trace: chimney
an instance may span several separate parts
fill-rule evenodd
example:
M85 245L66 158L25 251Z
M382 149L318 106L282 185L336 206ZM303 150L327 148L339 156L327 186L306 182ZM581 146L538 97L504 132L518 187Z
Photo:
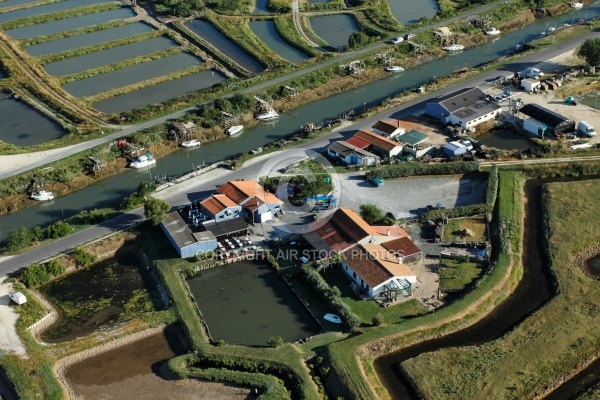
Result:
M403 260L404 256L403 255L403 251L398 251L396 254L398 259L398 263L401 264L403 264Z
M388 237L391 236L390 231L390 229L387 229L387 235Z

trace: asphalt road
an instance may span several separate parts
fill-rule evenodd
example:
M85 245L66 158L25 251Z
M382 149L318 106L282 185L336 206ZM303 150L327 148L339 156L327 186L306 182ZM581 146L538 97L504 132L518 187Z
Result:
M63 151L58 152L48 155L38 157L27 165L6 172L0 173L0 180L43 166L47 164L125 136L165 122L169 120L179 118L186 114L197 110L199 106L195 105L181 110L137 125L125 127L120 131L102 137L64 148ZM239 91L245 93L253 93L263 89L295 78L322 68L342 61L354 58L362 54L379 48L388 47L389 44L380 42L356 51L339 54L332 58L304 69L299 70L283 76L266 81ZM430 25L419 28L409 33L419 33L435 27L446 25L455 21L467 18L473 15L477 15L505 2L504 0L500 0L478 8L464 14ZM0 163L2 158L0 155Z
M159 197L163 198L173 205L183 204L200 199L213 192L217 186L228 180L239 179L255 179L266 174L272 168L280 168L321 149L332 141L349 136L358 130L370 127L379 119L389 117L396 118L423 110L426 102L433 98L445 95L464 88L477 86L499 75L513 72L523 69L523 65L532 65L549 59L574 48L587 38L600 37L600 32L591 32L587 34L559 45L548 48L520 59L515 64L508 64L496 70L492 70L437 92L428 94L418 99L351 125L340 131L334 131L301 146L261 157L259 161L253 160L237 171L221 171L203 175L159 193ZM143 218L143 210L139 209L131 212L26 252L0 262L0 276L17 270L22 267L48 258L56 254L86 243L139 221ZM552 159L545 159L545 163L551 163Z

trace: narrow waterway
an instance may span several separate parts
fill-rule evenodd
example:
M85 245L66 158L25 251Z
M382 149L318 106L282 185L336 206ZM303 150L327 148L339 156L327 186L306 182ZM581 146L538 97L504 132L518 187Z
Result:
M522 278L514 292L490 314L472 326L441 338L427 341L401 350L376 360L375 368L380 379L393 399L417 399L418 395L408 383L405 377L400 371L399 363L423 353L451 347L476 346L497 339L506 333L549 300L554 293L553 283L547 265L547 260L544 250L542 219L542 202L540 192L542 186L547 183L556 182L565 182L578 180L596 179L600 177L583 177L581 178L556 178L540 180L531 180L526 183L525 190L526 199L523 231L528 233L523 237L523 256L522 260L524 269Z
M435 76L446 75L466 65L474 66L489 62L503 56L519 42L532 40L549 25L555 25L591 13L592 5L582 10L558 17L541 19L518 31L501 37L497 40L454 56L433 61L399 75L369 83L353 91L348 91L304 105L284 114L275 122L257 125L238 136L204 144L198 149L191 151L178 151L158 160L157 166L149 172L129 171L100 181L79 191L57 198L50 204L42 204L0 217L0 234L3 238L11 230L20 226L32 227L37 225L45 226L84 209L93 209L118 203L133 191L141 180L148 180L155 175L177 175L205 162L210 163L234 157L285 136L298 132L301 126L335 117L351 110L359 110L379 104L383 100L406 90L411 90ZM159 84L145 89L109 99L92 105L98 110L110 113L136 108L137 104L159 102L164 94ZM181 79L163 84L162 88L167 91ZM600 7L596 2L596 15L600 15ZM200 82L194 79L190 84Z

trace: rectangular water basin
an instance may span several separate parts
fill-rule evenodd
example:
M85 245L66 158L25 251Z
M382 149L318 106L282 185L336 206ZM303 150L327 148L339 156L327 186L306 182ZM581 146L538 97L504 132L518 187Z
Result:
M77 97L91 96L108 90L125 86L171 73L200 64L202 60L188 53L182 53L171 56L151 61L103 74L65 84L62 88L66 91Z
M354 20L350 15L344 14L339 14L337 15L331 15L314 17L310 18L310 24L314 32L332 47L341 48L348 44L348 40L352 33L359 31Z
M24 49L32 56L42 56L77 49L77 48L91 46L106 42L122 39L131 36L153 31L154 28L142 22L134 23L118 27L65 38L30 46Z
M122 61L154 52L169 49L178 45L167 37L163 36L126 45L103 50L77 57L69 58L49 64L43 67L50 75L58 76L72 74L84 71L90 69Z
M18 146L29 146L44 143L62 137L65 133L61 127L56 123L31 107L25 102L11 98L0 100L0 141Z
M4 22L19 19L45 14L63 11L95 4L107 3L115 0L65 0L67 1L62 1L38 6L27 8L0 14L0 22Z
M66 31L95 25L111 21L135 16L136 14L130 9L123 8L112 10L71 18L40 24L27 26L13 29L6 31L8 35L16 39L26 39L41 36L46 36Z
M267 45L270 49L281 57L291 62L301 62L307 60L309 57L301 51L286 42L280 37L275 28L273 21L253 21L249 23L250 28L257 37Z
M215 71L204 71L199 73L186 76L181 78L151 86L143 89L101 101L91 105L96 109L107 114L124 112L137 108L141 108L151 104L164 102L186 94L208 88L213 85L224 81L226 77Z
M8 0L0 2L0 9L12 7L14 7L25 4L32 3L36 2L41 0Z

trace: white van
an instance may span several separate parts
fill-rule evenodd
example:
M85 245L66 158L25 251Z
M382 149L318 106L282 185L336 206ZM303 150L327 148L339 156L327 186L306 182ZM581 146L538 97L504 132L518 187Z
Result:
M540 77L544 76L544 73L540 70L536 68L531 68L531 73L536 75Z
M582 134L589 137L595 136L596 134L594 127L589 123L585 121L579 121L578 123L577 130Z

